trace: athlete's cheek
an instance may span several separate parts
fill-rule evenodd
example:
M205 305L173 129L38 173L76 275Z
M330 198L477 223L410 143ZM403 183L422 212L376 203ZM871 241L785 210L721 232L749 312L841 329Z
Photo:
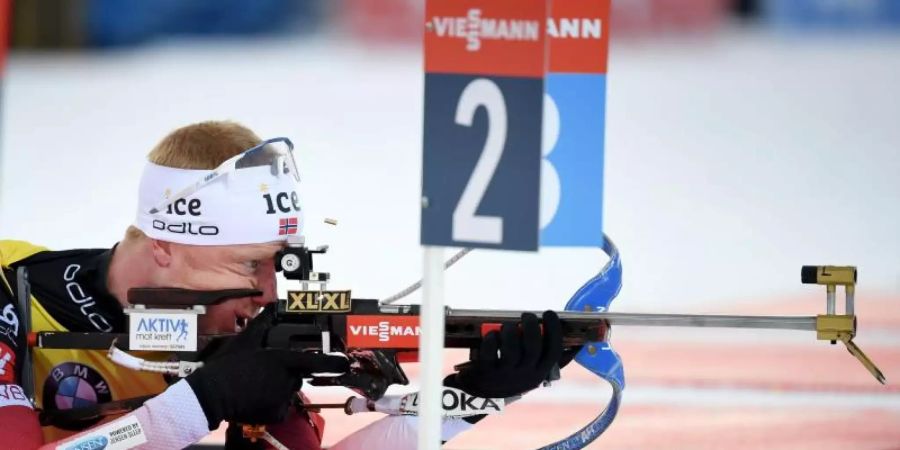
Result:
M221 304L211 306L207 308L207 313L201 316L198 324L201 333L208 334L229 333L234 331L234 311L225 304Z
M254 300L258 305L263 306L276 300L277 298L277 284L274 269L272 270L263 272L259 277L257 281L257 289L262 290L262 295L258 297L254 297Z

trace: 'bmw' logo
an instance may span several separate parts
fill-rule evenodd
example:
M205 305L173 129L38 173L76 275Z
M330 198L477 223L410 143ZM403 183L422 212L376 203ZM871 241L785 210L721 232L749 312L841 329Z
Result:
M66 362L58 365L53 368L44 383L42 402L43 409L48 412L81 408L111 401L112 397L108 384L98 372L89 366L80 363ZM80 429L98 422L100 417L86 421L55 421L54 425L64 429Z

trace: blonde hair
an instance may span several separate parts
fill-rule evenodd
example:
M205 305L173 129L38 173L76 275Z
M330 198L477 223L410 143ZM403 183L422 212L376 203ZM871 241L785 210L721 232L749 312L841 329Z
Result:
M206 121L176 129L160 141L147 157L149 161L162 166L185 169L213 169L229 158L263 142L258 136L248 128L235 122L227 121Z
M214 169L227 159L263 142L253 131L241 124L230 121L205 121L179 128L171 132L158 143L147 156L149 161L162 166L185 169ZM145 237L144 233L133 225L126 230L126 239L139 239Z

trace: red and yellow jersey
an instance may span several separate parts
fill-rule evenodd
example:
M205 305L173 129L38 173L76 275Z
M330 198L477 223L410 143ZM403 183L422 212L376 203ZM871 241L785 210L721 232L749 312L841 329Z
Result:
M0 240L0 261L3 283L0 287L0 360L0 382L13 385L20 384L27 329L18 321L22 314L18 311L16 270L26 266L31 287L31 318L30 331L125 332L127 323L122 307L106 288L106 273L113 250L96 249L53 251L21 241ZM32 352L35 407L48 411L71 409L162 392L168 385L160 374L134 371L114 364L107 358L105 351L64 349L36 349ZM63 422L44 428L45 441L55 440L99 423L95 421ZM153 360L165 359L167 355L143 353L137 356Z

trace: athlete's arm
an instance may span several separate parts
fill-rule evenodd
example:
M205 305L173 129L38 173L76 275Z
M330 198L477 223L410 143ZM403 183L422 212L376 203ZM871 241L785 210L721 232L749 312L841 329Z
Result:
M417 448L419 418L415 416L387 416L351 434L329 448L331 450L354 450L364 448L368 450L413 450ZM456 418L443 418L441 438L445 442L474 426L462 419Z
M128 448L139 445L149 449L163 449L182 448L198 440L219 426L224 420L253 424L277 423L283 420L287 413L292 395L298 389L303 377L318 372L345 372L348 368L348 361L344 357L297 352L288 350L273 349L269 350L253 350L226 354L207 361L203 367L150 400L134 412L112 422L91 429L62 441L68 445L84 442L113 444L119 442L129 445L113 448ZM58 442L41 448L58 448Z
M478 353L474 355L466 368L444 379L445 385L459 388L473 395L491 398L505 398L523 394L535 388L548 377L553 366L559 363L562 357L562 330L558 317L553 311L546 311L540 323L534 314L523 313L520 323L505 323L499 332L493 331L486 336ZM386 449L415 449L418 437L418 416L389 416L375 422L340 441L331 449L340 450L363 448L377 450ZM472 427L482 416L477 416L468 419L443 418L442 440L447 441Z
M0 440L4 447L11 448L29 449L38 448L43 442L43 438L37 415L21 388L15 384L5 384L0 386L0 428Z
M146 433L135 433L138 428L130 425L128 430L115 434L117 440L124 439L131 442L144 437L157 448L180 448L208 434L207 422L190 389L184 382L174 386L159 396L147 402L146 406L116 421L89 429L73 438L45 444L37 413L21 385L23 379L24 361L27 345L27 325L21 320L17 298L17 285L10 281L15 280L14 266L9 268L10 261L21 261L21 254L16 254L16 246L0 245L0 348L0 429L0 447L20 449L57 448L62 443L99 435L112 426L135 420L146 427ZM191 420L198 416L197 409L201 420ZM110 441L112 434L103 438Z
M139 446L144 449L172 449L183 448L198 441L209 433L210 429L203 409L188 383L183 380L171 386L164 392L149 400L141 407L125 416L108 423L93 427L78 434L62 440L45 444L39 449L44 450L74 448L131 448Z
M14 276L12 270L4 266L0 281L0 425L0 440L4 448L29 449L36 449L45 444L37 413L21 385L23 365L25 354L27 328L21 323L15 295L11 284L7 282L9 276ZM57 443L50 443L45 448L55 448Z

